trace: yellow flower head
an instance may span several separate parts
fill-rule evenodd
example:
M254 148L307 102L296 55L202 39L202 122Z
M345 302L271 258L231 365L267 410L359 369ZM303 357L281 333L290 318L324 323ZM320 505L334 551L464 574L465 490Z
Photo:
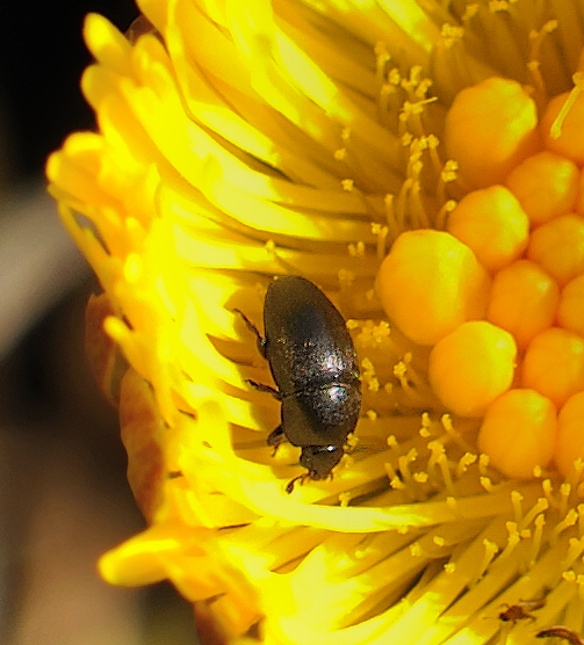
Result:
M226 643L285 645L480 645L503 637L515 643L584 631L584 187L583 4L575 0L510 0L465 2L340 0L139 0L144 19L125 36L97 14L88 16L84 36L96 61L83 75L82 88L97 115L98 131L72 134L48 162L47 173L62 219L100 279L104 294L89 303L90 352L112 396L119 402L122 437L129 455L129 480L150 527L100 559L101 575L114 584L139 585L169 578ZM251 331L262 328L264 296L273 278L299 274L318 284L344 316L358 356L362 402L359 420L329 478L312 480L298 463L300 448L284 441L276 451L265 440L280 423L280 402L248 381L275 386ZM119 362L97 339L103 329L125 360Z

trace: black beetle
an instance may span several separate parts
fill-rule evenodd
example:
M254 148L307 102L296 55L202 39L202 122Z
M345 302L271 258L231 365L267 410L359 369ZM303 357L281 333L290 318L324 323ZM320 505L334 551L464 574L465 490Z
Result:
M308 477L314 480L325 479L342 457L348 434L354 430L359 416L361 401L360 377L356 352L342 316L326 296L311 281L299 276L285 276L272 282L267 290L264 306L265 339L241 311L236 310L257 338L259 351L268 361L277 389L248 380L255 389L269 392L282 402L281 423L268 437L267 443L276 450L280 443L287 441L302 448L300 463L308 472L290 481L286 489L290 494L296 481Z

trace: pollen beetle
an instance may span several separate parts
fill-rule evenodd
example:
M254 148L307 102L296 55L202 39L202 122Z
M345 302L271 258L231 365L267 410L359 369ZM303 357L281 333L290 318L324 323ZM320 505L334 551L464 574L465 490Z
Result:
M248 380L254 388L270 393L281 402L281 424L268 436L267 443L275 449L285 440L301 448L300 464L309 471L290 481L286 489L288 493L292 492L295 482L307 478L318 480L326 478L342 457L348 434L354 430L359 416L361 400L360 375L356 353L342 315L316 285L301 276L286 276L273 281L267 289L264 306L265 338L241 311L237 310L250 330L256 335L260 353L267 359L277 389Z
M507 608L498 614L499 619L504 622L511 622L514 624L520 620L527 619L534 620L537 618L528 612L543 608L545 605L545 598L537 598L530 600L520 600L516 605L501 605Z

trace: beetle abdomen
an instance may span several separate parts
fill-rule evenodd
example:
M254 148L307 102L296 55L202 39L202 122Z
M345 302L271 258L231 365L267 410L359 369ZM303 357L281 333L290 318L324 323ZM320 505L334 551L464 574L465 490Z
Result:
M307 280L298 276L290 276L275 281L269 287L266 295L265 316L266 353L274 379L284 397L307 388L314 389L334 383L355 383L359 377L358 365L352 342L343 318L336 308L316 286Z

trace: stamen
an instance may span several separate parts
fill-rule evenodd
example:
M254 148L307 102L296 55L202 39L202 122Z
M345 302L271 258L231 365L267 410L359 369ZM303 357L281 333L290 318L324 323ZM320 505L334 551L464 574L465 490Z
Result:
M564 519L557 523L553 530L552 535L550 539L550 544L554 544L557 540L562 532L567 529L575 525L578 519L578 514L575 509L570 509L564 518Z
M488 4L490 11L494 13L499 12L509 12L509 0L490 0Z
M520 524L520 529L527 527L532 523L537 515L543 512L548 509L549 505L545 498L539 498L537 501L524 517L522 522Z
M464 34L464 27L456 26L445 22L441 29L441 41L445 48L449 49L461 42ZM467 5L465 15L463 17L463 21L469 17L468 12L471 5Z
M578 457L574 462L570 473L568 474L567 481L572 488L575 488L579 483L581 479L582 473L584 470L584 459Z
M428 438L432 435L430 431L433 424L428 413L423 411L421 421L421 426L419 430L419 435L423 438Z
M422 554L422 550L420 545L417 541L413 543L409 546L410 554L413 557L420 557Z
M458 163L454 160L447 160L444 165L439 177L440 182L437 187L437 192L440 202L445 202L447 198L446 193L447 184L452 183L458 180L458 172L459 168ZM452 211L456 203L451 208Z
M567 570L562 573L562 579L569 583L573 583L576 582L576 575L574 571L572 570Z
M444 447L442 443L438 441L432 441L427 443L427 447L431 452L428 462L427 466L427 470L432 479L435 480L436 478L437 465L441 456L444 454Z
M549 20L538 30L532 30L529 34L529 51L527 65L528 70L531 72L532 79L535 89L536 100L540 108L544 105L547 95L545 84L540 70L541 52L541 47L546 37L558 28L558 20Z
M455 500L454 495L455 494L454 487L452 481L452 476L446 455L442 454L438 459L438 462L446 490L449 493L453 496L452 499Z
M523 515L521 504L523 497L519 491L513 490L511 493L511 500L513 507L514 514L515 520L516 525L520 525L522 521Z
M414 463L418 457L418 453L415 448L411 448L406 455L401 455L398 459L399 472L401 476L401 479L407 489L409 498L412 499L419 499L423 498L422 492L416 484L423 483L424 477L417 478L417 473L412 473L409 466Z
M388 436L386 441L389 448L393 451L399 456L401 453L401 451L399 443L396 438L394 434Z
M468 583L468 586L471 590L485 574L492 561L499 550L497 544L487 538L486 537L483 541L484 550L482 559L477 568L477 570Z
M348 246L348 251L350 256L355 258L364 257L365 253L365 244L361 241L355 243L350 243Z
M391 60L391 56L388 51L385 43L380 41L375 44L374 50L376 61L376 76L379 85L385 77L387 73L387 66L390 60Z
M579 518L578 527L578 532L580 536L584 536L584 504L578 504L577 509L578 514Z
M457 445L468 453L472 453L473 448L468 442L464 440L460 432L454 426L451 415L445 412L440 418L440 422L442 427L446 432L447 437L444 441L446 442L452 440Z
M475 453L467 452L459 459L457 466L456 473L456 477L459 478L465 473L466 473L468 468L477 461L477 456Z
M416 65L410 68L409 77L407 78L403 78L401 82L401 87L407 91L411 98L413 98L413 90L419 86L420 80L422 72L422 66Z
M487 471L488 466L490 461L490 459L488 455L484 453L479 453L479 471L481 476L489 477L489 473Z
M348 507L352 498L352 493L351 491L347 491L339 494L338 497L339 502L339 506L343 508Z
M558 508L558 503L552 494L553 492L553 486L551 480L548 478L542 481L542 487L545 497L549 504L551 508Z
M498 561L502 561L509 557L514 551L516 547L519 543L521 539L515 522L507 522L505 524L508 534L507 543L504 549L499 556Z
M530 559L529 563L529 567L533 566L537 560L542 546L542 541L543 529L545 525L545 518L544 514L539 514L536 518L534 523L535 529L532 540Z
M368 409L365 413L369 420L374 421L375 421L378 419L378 415L376 411L371 409Z
M372 223L371 229L373 234L377 239L376 252L378 260L382 260L386 253L388 239L389 229L387 226L383 226L377 223Z
M577 578L578 590L578 598L580 602L584 602L584 575L580 574Z
M574 563L581 555L584 551L584 536L577 538L570 538L568 542L568 550L565 559L561 561L560 565L560 569L566 571L572 567Z
M426 134L426 130L423 125L421 117L426 113L426 106L437 101L437 97L431 97L422 99L415 101L405 101L402 106L399 118L400 129L400 133L405 134L407 131L416 137L421 138Z
M384 197L384 203L385 215L389 230L391 234L390 237L394 240L403 230L403 210L397 211L395 207L395 195L387 193Z
M563 482L560 487L560 497L559 512L560 516L565 516L568 510L568 506L569 498L571 491L571 486L568 482Z
M550 134L552 138L557 139L562 135L562 127L564 120L580 94L584 89L584 72L576 72L572 78L575 86L571 91L567 99L562 106L558 114L550 127Z
M428 474L424 471L418 471L412 474L412 476L414 481L419 484L423 484L427 483L429 478Z
M367 376L362 375L362 382L367 384L368 391L373 392L378 392L380 388L380 383L377 377L373 368L372 370L368 371Z
M391 488L395 490L405 490L407 487L401 479L390 462L386 462L384 465L389 482Z

